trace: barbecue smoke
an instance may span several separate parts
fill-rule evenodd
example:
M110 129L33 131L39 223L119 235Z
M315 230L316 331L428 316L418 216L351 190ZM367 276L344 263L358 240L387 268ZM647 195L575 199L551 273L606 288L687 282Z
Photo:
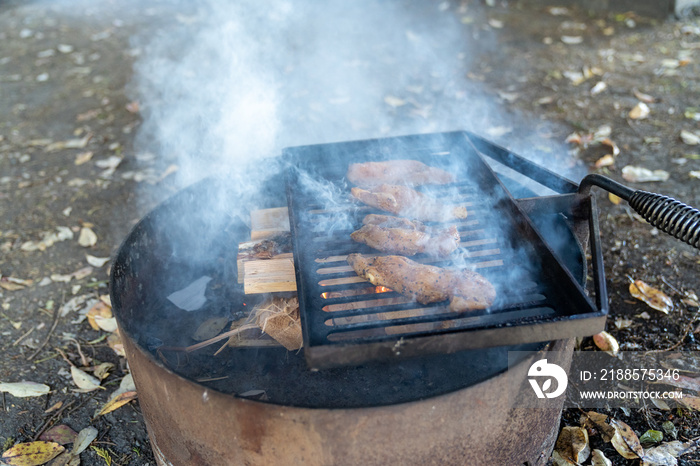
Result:
M281 156L284 147L468 129L552 168L556 161L537 154L533 140L542 132L532 118L520 117L507 109L492 88L466 78L487 52L484 43L498 44L495 30L460 22L462 16L485 17L478 4L416 1L386 2L377 0L312 2L243 0L235 2L210 0L183 7L158 33L133 39L140 52L131 89L141 105L143 120L136 143L138 152L155 154L158 160L180 167L176 175L178 188L212 175L226 180L235 194L211 200L212 225L219 225L221 213L247 221L252 208L286 206L285 196L269 201L259 188L286 167ZM318 190L318 199L328 199L331 207L349 200L330 183L326 191L322 181L302 173L309 181L308 190ZM350 219L333 216L334 225L317 225L320 230L348 229ZM329 162L354 155L340 152L328 154ZM515 128L519 134L532 134L530 139L512 138ZM413 148L397 146L397 158ZM553 150L566 155L566 147ZM563 173L563 166L553 168Z
M495 33L479 26L461 24L460 17L480 18L479 5L411 1L407 2L357 1L302 2L278 0L263 2L248 0L232 2L209 0L193 6L185 5L159 32L134 39L142 52L135 66L134 95L140 102L144 119L137 142L139 151L152 153L179 166L178 178L182 186L212 174L232 176L245 172L245 165L280 155L282 147L420 133L467 129L500 142L525 155L534 155L532 140L519 146L508 136L515 127L537 135L527 118L517 119L505 108L493 91L466 77L482 55L489 52L482 39Z

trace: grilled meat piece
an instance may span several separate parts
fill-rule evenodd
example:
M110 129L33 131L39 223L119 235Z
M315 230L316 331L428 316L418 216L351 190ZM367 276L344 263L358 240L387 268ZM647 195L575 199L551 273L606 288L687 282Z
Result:
M363 203L394 214L426 221L447 221L457 219L463 219L467 217L467 211L465 206L446 205L438 200L405 186L383 184L367 190L355 187L351 189L352 195Z
M366 279L371 283L377 286L385 286L400 294L410 297L422 304L434 303L450 299L450 310L458 312L477 309L486 309L492 304L496 296L496 291L492 284L478 273L467 270L451 270L434 266L421 264L401 256L367 256L360 254L349 254L347 261L359 276Z
M389 160L391 161L358 163L350 164L347 174L348 180L355 185L368 187L385 183L394 184L402 184L413 186L428 184L448 184L456 181L454 175L444 170L428 166L421 162L414 160Z
M410 256L420 253L425 253L433 256L442 257L448 256L459 247L460 236L455 225L444 228L434 228L426 227L423 223L402 218L369 214L363 221L364 225L350 235L353 240L367 245L379 251Z

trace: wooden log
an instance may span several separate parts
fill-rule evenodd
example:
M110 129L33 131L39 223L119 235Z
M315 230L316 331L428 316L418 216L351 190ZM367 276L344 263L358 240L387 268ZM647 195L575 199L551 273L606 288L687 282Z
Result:
M251 240L270 238L286 232L290 232L290 227L289 216L287 207L272 208L257 210L251 212Z
M253 241L239 243L237 259L238 283L243 283L245 274L244 263L250 261L290 258L292 257L291 244L280 247L276 244L274 239L261 239Z
M244 293L248 294L280 292L296 291L295 269L291 252L287 257L263 260L248 261L243 263L244 269Z

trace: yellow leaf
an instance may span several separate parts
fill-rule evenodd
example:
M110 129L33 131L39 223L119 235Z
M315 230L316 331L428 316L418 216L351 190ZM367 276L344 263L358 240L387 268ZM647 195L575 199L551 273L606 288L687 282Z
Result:
M21 443L5 451L2 456L2 459L5 464L17 466L36 466L41 465L49 461L65 450L65 448L59 444L54 442L38 441Z
M652 287L640 280L636 280L629 285L629 290L632 296L646 303L652 308L664 313L667 314L674 308L673 302L666 294Z
M618 205L622 202L622 198L619 197L614 194L610 193L608 194L608 198L613 204Z
M99 300L95 305L90 308L87 313L87 319L91 327L95 330L100 330L100 328L96 322L95 317L98 316L102 318L108 319L113 317L113 315L110 307L103 302Z
M107 402L97 414L97 416L103 415L113 411L128 403L133 400L137 398L137 391L128 391L119 394L115 396Z

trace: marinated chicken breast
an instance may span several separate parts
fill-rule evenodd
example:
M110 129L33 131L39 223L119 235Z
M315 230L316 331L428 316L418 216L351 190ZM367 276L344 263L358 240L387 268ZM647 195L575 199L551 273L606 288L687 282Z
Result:
M358 163L350 164L347 174L348 180L355 185L368 187L386 183L391 184L402 184L413 186L428 184L448 184L456 181L454 175L444 170L428 166L421 162L414 160L389 160L391 161Z
M457 219L463 219L467 217L467 207L444 204L438 200L405 186L384 184L366 190L361 188L353 187L351 191L352 195L363 203L394 214L425 221L447 221Z
M429 228L420 222L394 217L373 215L367 220L368 215L363 222L363 226L349 235L353 240L367 245L379 251L407 256L423 253L438 257L447 257L459 247L460 236L455 225L444 228Z
M360 254L350 254L346 260L359 276L378 286L384 286L398 293L412 298L422 304L426 304L450 300L449 309L456 312L478 309L486 309L492 304L496 296L496 291L492 284L478 273L467 270L456 271L418 263L402 256L367 256Z

